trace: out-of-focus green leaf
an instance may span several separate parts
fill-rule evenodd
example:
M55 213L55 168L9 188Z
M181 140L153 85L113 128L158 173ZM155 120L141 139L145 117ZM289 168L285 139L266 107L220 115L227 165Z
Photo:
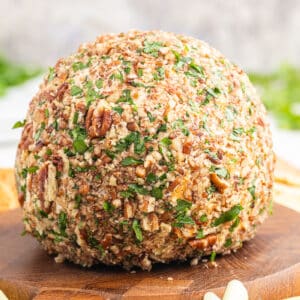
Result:
M22 66L11 62L4 58L5 57L0 56L0 96L3 96L6 92L9 87L18 85L23 83L29 79L33 78L41 73L41 69L35 69Z
M254 83L262 97L262 99L267 108L276 119L278 123L279 127L286 129L300 129L300 70L288 64L284 64L275 72L267 74L260 74L254 73L249 75L250 80Z

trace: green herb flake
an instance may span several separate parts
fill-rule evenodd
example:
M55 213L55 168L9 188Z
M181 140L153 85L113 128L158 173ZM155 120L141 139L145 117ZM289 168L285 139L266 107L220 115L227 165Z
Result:
M213 226L218 226L221 224L234 220L239 214L243 209L243 208L240 204L233 206L231 209L221 214L222 215L213 222Z
M107 201L106 200L103 204L103 208L106 212L110 213L113 212L113 211L115 208L113 204Z
M127 103L126 102L130 104L133 104L133 99L131 97L131 90L127 89L126 89L124 90L123 91L121 96L118 100L117 103L121 103L123 102Z
M130 156L125 158L121 161L121 165L124 166L133 166L140 165L144 163L143 160L134 158Z
M88 148L88 147L83 139L79 138L78 137L75 141L74 139L73 146L76 152L80 154L84 154Z
M183 199L177 199L177 203L176 208L175 206L176 211L183 212L185 212L191 208L192 204L191 202Z
M75 85L74 84L71 88L70 92L71 94L71 96L81 96L83 92L83 90L79 87Z
M144 53L152 55L154 57L158 57L159 51L162 46L163 48L163 44L161 42L155 41L151 42L146 40L144 42L144 46L143 51Z
M135 184L130 184L129 183L128 188L130 192L134 192L138 194L145 195L149 194L148 190L141 185L136 184L134 183Z
M65 231L67 227L67 217L66 213L62 211L62 212L59 213L58 220L58 226L60 230L61 234L65 235Z
M208 222L208 218L206 214L203 214L199 219L199 221L204 223Z
M123 113L124 109L120 106L114 106L116 107L111 108L115 111L120 115Z
M162 187L154 187L151 192L151 196L155 198L156 199L162 199L163 195L163 192Z
M242 128L234 128L232 131L231 136L230 134L230 138L234 141L239 141L240 139L239 137L244 133L244 129Z
M174 227L178 227L180 228L184 226L185 225L194 225L195 223L193 219L191 217L184 214L179 214L178 216L177 214L176 221L173 225Z
M147 117L148 115L149 120L151 123L155 121L156 117L155 117L150 113L152 112L147 112Z
M200 239L204 238L204 236L203 229L199 229L196 236L196 239Z
M75 206L74 206L77 210L79 208L82 201L82 196L80 194L76 194L75 197L74 201L75 199Z
M72 64L72 68L74 72L84 69L89 67L89 63L86 64L82 62L75 62Z
M149 184L154 183L158 180L158 177L153 173L149 173L146 178L146 182Z
M135 234L136 238L139 242L142 242L143 238L142 231L138 220L135 219L132 224L132 228Z
M166 137L164 138L161 140L160 139L160 144L166 147L170 146L172 144L172 140L170 138Z
M26 122L26 119L22 120L24 121L18 121L13 125L12 129L20 128L25 126Z
M251 195L253 200L256 200L256 187L253 183L253 185L247 188L248 191Z
M214 262L216 258L216 253L214 250L211 254L210 258L210 262Z
M226 248L231 246L232 244L232 239L231 238L227 238L224 244L224 248L225 246Z
M143 69L140 69L140 67L137 71L137 73L138 77L142 77L143 75Z
M97 80L96 80L95 84L98 89L101 89L103 86L103 79L99 79Z
M153 75L154 80L158 81L163 80L165 76L165 72L163 67L160 67L156 69L156 71Z
M73 121L72 121L74 125L76 125L78 121L79 114L78 111L75 111L73 118Z
M230 225L229 231L232 232L233 232L235 228L239 225L240 221L240 218L237 217L231 226Z

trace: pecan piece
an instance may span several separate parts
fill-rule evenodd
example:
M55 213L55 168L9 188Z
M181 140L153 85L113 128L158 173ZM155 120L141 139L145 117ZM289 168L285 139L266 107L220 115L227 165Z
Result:
M227 189L229 186L229 184L224 180L219 177L216 173L212 173L211 175L210 173L210 179L217 189L221 194L224 193L225 189Z
M187 141L183 144L183 148L182 150L184 154L190 154L192 146L192 141Z
M217 239L217 235L215 234L211 234L201 239L196 239L189 241L190 246L199 250L204 250L208 248L209 247L211 247L216 243Z
M33 142L33 127L32 123L27 123L29 124L26 124L23 130L22 136L21 140L19 144L19 148L22 150L27 149Z
M59 101L61 101L63 98L64 94L68 88L68 83L64 82L66 83L64 83L58 88L57 93L56 95Z
M157 215L154 213L150 213L150 214L142 219L141 223L141 227L146 231L153 232L159 229L159 223Z
M104 137L110 128L112 124L112 112L109 110L100 105L99 105L95 108L90 107L90 108L87 114L85 125L87 131L89 136L92 138L100 137Z

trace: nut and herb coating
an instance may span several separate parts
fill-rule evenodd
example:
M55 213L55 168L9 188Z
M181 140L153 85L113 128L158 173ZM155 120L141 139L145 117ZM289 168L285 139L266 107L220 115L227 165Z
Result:
M99 263L123 266L128 269L137 266L150 271L152 263L164 263L209 255L214 259L216 253L227 253L242 246L242 242L251 239L255 234L257 226L267 217L272 201L274 158L271 135L264 107L245 73L216 50L199 40L181 35L157 31L125 33L99 36L94 43L83 44L75 54L60 60L50 70L30 104L16 158L16 174L20 201L23 205L25 230L38 239L47 252L56 254L56 261L68 260L87 267Z

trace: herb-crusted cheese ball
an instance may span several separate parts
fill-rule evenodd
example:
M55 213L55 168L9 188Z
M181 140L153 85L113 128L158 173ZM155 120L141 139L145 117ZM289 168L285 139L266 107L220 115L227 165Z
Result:
M57 262L66 259L87 267L100 262L112 265L122 265L126 268L137 266L149 270L153 263L185 259L228 252L241 246L243 242L253 237L257 226L266 218L272 197L274 159L271 136L265 110L246 74L217 51L201 41L190 37L157 31L145 32L133 31L125 34L100 36L94 43L83 44L75 54L59 61L50 71L30 105L16 159L16 170L20 199L23 204L25 229L37 238L48 252L57 255Z

